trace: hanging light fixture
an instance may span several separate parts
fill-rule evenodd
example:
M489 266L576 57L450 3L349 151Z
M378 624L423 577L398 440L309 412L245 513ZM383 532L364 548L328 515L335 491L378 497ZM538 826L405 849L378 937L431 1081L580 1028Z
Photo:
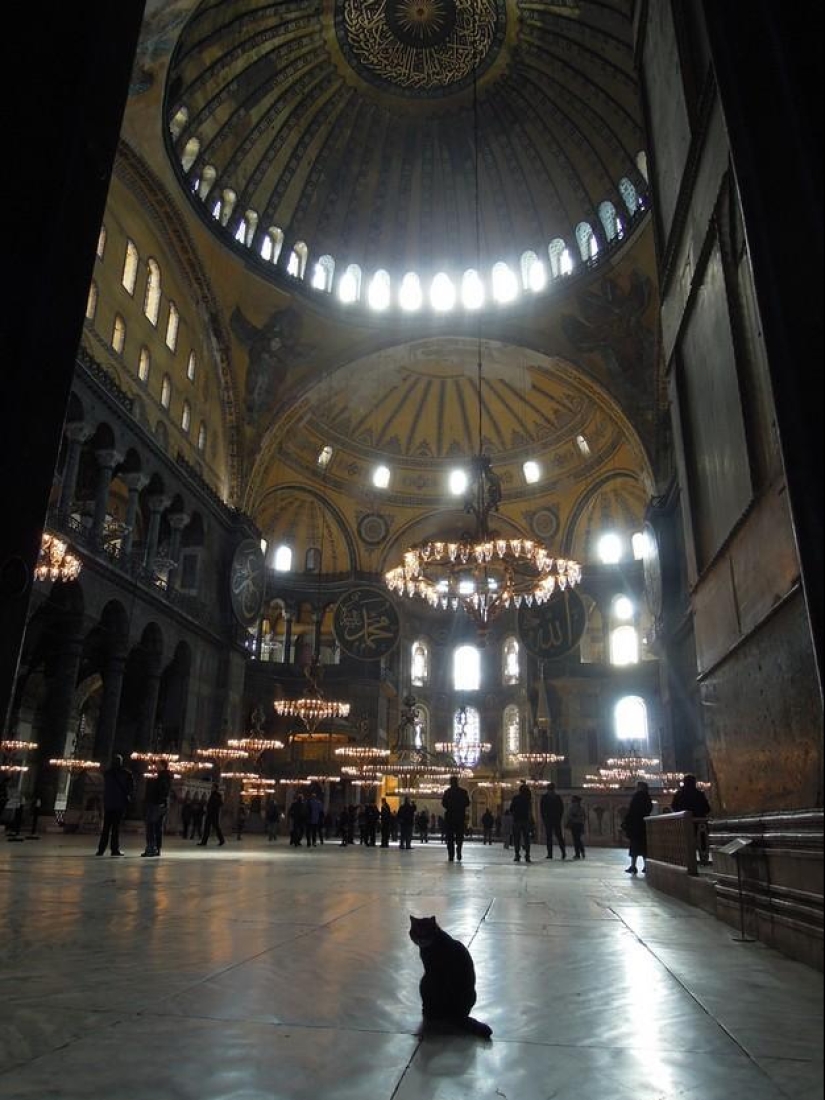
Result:
M76 579L82 568L81 560L69 549L68 543L45 529L42 534L37 563L34 570L35 578L40 581L67 582Z
M505 536L493 530L490 523L491 513L498 512L502 497L501 479L493 470L490 456L484 453L482 426L482 365L481 316L479 312L477 352L478 453L471 459L471 473L464 503L464 512L474 515L475 529L458 537L428 540L407 549L401 562L388 570L384 577L387 587L400 597L423 600L435 608L453 611L463 609L476 624L482 639L489 624L497 615L511 607L540 605L550 599L554 592L577 584L582 576L579 562L553 555L548 548L529 538ZM481 270L481 231L480 227L478 61L476 56L473 67L473 112L476 269Z
M457 728L453 740L436 742L433 747L436 752L447 755L460 768L473 768L479 761L481 754L491 752L492 744L488 742L482 742L476 733L468 728L468 716L466 706L459 709L457 716Z

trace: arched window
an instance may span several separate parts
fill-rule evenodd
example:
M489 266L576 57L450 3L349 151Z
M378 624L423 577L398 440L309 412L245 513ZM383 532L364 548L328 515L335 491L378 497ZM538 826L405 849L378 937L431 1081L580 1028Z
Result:
M509 703L504 709L502 717L502 732L504 753L506 758L511 758L521 751L521 718L518 706Z
M126 325L124 319L120 314L116 314L114 320L111 344L113 350L116 354L121 355L124 349L126 336Z
M425 686L429 681L430 652L428 644L420 638L412 643L411 658L411 682L413 686Z
M187 362L187 369L186 371L187 377L190 382L194 382L196 374L197 362L196 356L194 350L191 350Z
M156 327L158 322L161 294L161 276L159 266L155 260L151 258L147 262L148 271L144 301L144 313L152 325Z
M127 240L123 269L121 281L124 288L131 296L134 292L136 283L139 259L137 247L131 240Z
M181 421L181 427L183 432L188 435L191 424L191 407L188 400L184 400L182 408Z
M258 220L258 214L253 210L247 210L242 221L239 224L235 233L235 240L247 247L251 245L257 228Z
M201 421L198 432L197 447L198 451L202 453L205 452L207 440L207 430L205 422Z
M643 698L636 696L626 696L619 699L615 706L614 713L615 732L618 740L623 741L633 740L646 742L648 738L648 729L647 708Z
M181 165L184 173L188 173L194 164L200 151L200 143L198 139L193 137L187 140L184 146L181 158Z
M169 125L170 133L173 139L177 139L183 131L189 119L189 111L184 105L176 111L171 120Z
M618 666L624 666L639 663L639 647L638 632L634 626L626 624L614 628L611 632L610 639L610 652L611 664Z
M95 316L98 302L98 289L96 283L92 281L89 288L87 299L85 315L86 320L93 321Z
M417 705L418 716L415 721L414 726L413 742L416 749L420 751L429 749L429 739L430 721L428 707L421 705Z
M216 169L211 165L205 165L202 171L198 184L197 192L199 197L202 201L206 200L215 182L217 175Z
M618 233L618 224L616 212L614 205L608 201L604 201L599 205L598 212L607 240L610 241L617 237Z
M223 191L222 198L222 207L220 221L222 226L227 226L231 218L237 202L237 193L233 190L228 188Z
M174 302L170 301L169 304L165 340L166 345L173 354L176 350L180 319L179 312Z
M549 243L548 250L548 254L550 265L551 277L557 278L564 274L562 263L562 259L567 249L565 242L561 238L556 238Z
M476 707L458 708L454 715L453 734L454 756L462 766L473 767L477 764L480 754L481 729L480 722L480 713Z
M576 237L581 258L585 262L593 257L598 250L598 243L592 228L588 222L580 222L576 228Z
M639 199L637 191L633 183L628 178L624 177L618 182L618 190L627 208L628 212L633 215L639 207Z
M484 285L476 269L469 269L462 275L461 294L461 300L465 309L472 310L481 308L484 304L485 298Z
M370 308L377 311L382 311L389 306L391 298L391 285L389 273L385 270L379 269L374 275L369 285L367 299Z
M480 651L474 646L467 645L456 648L454 655L454 690L459 691L472 691L480 689Z
M279 257L282 249L284 238L283 232L279 227L273 226L268 229L265 234L261 243L260 252L262 259L273 264L277 263Z
M642 150L637 153L636 160L636 165L640 173L646 182L649 182L647 156L646 151Z
M168 410L171 403L171 395L172 389L171 384L171 380L168 374L164 376L162 381L161 394L161 404L164 409Z
M146 384L149 379L151 367L151 358L150 353L147 347L144 346L140 348L138 367L138 378L141 383Z
M96 253L97 259L102 261L104 257L105 249L107 238L107 231L105 225L102 225L99 232Z
M341 303L350 304L360 300L361 288L361 279L362 275L360 267L356 264L350 264L345 270L338 284L338 296Z
M287 267L288 274L299 279L304 279L308 256L308 249L306 244L302 241L298 241L294 245L290 255Z
M616 532L607 532L599 538L597 546L597 555L602 564L616 565L622 560L624 547L621 537Z
M643 531L637 531L631 537L631 546L634 560L644 560L648 542L647 534Z
M541 291L546 284L546 272L544 264L540 261L536 253L532 251L526 251L521 258L521 276L523 289L535 292Z
M305 555L305 572L318 574L321 564L321 552L319 548L314 546L308 548Z
M399 304L404 311L413 312L421 308L423 297L420 281L418 275L413 272L409 272L404 275L402 280L399 292Z
M433 309L438 312L447 312L453 309L456 301L456 292L454 284L447 274L439 271L434 277L431 285L430 300Z
M503 262L497 262L492 268L492 295L494 300L500 303L510 302L516 298L518 293L518 280L509 265Z
M518 684L520 680L520 652L518 639L511 635L505 638L502 649L502 680L505 685L511 685Z
M315 265L311 284L313 288L329 293L331 292L333 284L335 267L335 261L331 255L326 254L320 257Z
M274 570L281 572L287 572L291 570L293 553L291 548L287 545L283 544L276 548L274 556Z

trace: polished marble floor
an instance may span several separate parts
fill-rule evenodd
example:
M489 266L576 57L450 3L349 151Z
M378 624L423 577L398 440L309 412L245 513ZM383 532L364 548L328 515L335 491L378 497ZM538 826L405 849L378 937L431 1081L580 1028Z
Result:
M0 1096L5 1100L601 1100L822 1100L823 976L760 944L736 943L735 930L625 874L623 852L591 850L585 862L543 860L517 865L503 848L466 845L463 863L448 864L441 844L415 845L411 852L338 846L297 850L250 835L207 850L171 837L160 860L140 859L138 837L129 837L126 858L94 857L95 837L49 835L36 842L1 843ZM463 1036L418 1036L420 959L408 936L409 914L432 915L470 947L476 965L478 998L474 1013L494 1028L490 1043Z

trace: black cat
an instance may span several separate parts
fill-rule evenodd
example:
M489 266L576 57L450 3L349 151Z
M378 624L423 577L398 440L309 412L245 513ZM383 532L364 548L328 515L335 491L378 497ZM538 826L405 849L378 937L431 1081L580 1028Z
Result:
M425 971L420 983L424 1027L444 1028L445 1024L487 1039L492 1035L492 1030L488 1025L473 1018L469 1013L476 1000L474 965L469 950L437 925L436 917L418 918L411 915L410 938L419 948Z

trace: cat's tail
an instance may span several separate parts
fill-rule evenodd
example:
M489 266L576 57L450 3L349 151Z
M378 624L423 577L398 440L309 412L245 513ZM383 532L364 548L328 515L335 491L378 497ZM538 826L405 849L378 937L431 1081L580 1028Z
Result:
M492 1030L489 1025L470 1016L463 1021L464 1028L473 1034L485 1039L489 1039L492 1035Z

